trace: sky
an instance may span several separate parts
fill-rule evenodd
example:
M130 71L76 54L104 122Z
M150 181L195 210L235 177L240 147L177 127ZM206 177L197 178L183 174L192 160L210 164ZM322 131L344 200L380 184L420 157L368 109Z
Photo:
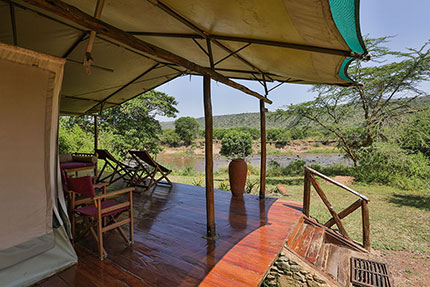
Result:
M430 39L430 0L360 0L360 22L362 35L371 35L369 37L396 36L386 45L394 50L404 50L409 47L417 49ZM155 89L169 95L174 96L178 103L177 108L179 112L177 117L190 116L198 118L203 116L203 91L202 76L182 76ZM212 97L213 115L219 115L252 112L259 112L259 101L255 98L240 92L223 84L212 81ZM288 105L312 100L316 95L310 91L311 85L284 84L268 94L273 103L267 106L270 112ZM258 83L251 81L243 81L235 80L260 93L264 93L262 86ZM425 90L430 91L430 83L426 83L422 86ZM172 118L158 117L159 121L170 121Z

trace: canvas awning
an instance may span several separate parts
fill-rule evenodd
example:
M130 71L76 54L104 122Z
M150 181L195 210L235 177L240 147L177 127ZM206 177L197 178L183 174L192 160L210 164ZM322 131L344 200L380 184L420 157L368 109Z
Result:
M199 0L161 0L105 0L100 20L117 28L145 42L168 51L202 67L209 68L227 78L312 84L316 83L346 85L356 84L346 74L347 65L355 58L364 58L367 54L359 29L359 0L264 0L259 1ZM88 43L89 27L88 21L82 23L68 14L61 16L52 10L47 12L45 5L57 5L40 0L10 1L0 0L0 42L17 45L29 49L67 59L62 92L61 113L78 114L93 113L122 103L142 93L184 74L199 74L198 71L150 53L143 51L98 32L92 52L94 62L91 75L87 74L82 64ZM72 5L88 15L94 15L97 0L66 0L66 4Z

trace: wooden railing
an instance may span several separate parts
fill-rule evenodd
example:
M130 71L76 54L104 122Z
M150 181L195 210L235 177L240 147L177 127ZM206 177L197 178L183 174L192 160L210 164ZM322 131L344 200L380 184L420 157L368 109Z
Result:
M351 240L341 220L350 214L360 207L362 212L362 223L363 243L363 247L369 251L371 247L370 240L370 229L368 205L369 199L365 196L338 182L310 168L305 167L304 191L303 208L303 213L309 217L310 211L310 207L311 185L312 185L332 216L332 218L323 225L329 228L335 224L336 224L342 236L349 240ZM359 197L356 201L339 213L336 212L318 183L315 178L315 175Z

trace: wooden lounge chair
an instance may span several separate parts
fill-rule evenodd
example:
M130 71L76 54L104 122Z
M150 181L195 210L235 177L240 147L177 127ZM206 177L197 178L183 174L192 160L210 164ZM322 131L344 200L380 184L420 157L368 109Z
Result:
M97 149L96 152L98 159L103 160L105 162L96 180L96 183L105 182L108 178L108 183L109 185L121 179L129 182L132 178L134 174L135 168L132 167L123 163L118 160L111 154L105 149ZM106 167L106 166L110 166L113 170L113 172L107 176L103 177L103 173Z
M172 185L171 181L167 177L172 171L161 165L155 161L147 151L129 151L129 152L137 164L137 169L132 178L130 184L133 185L139 185L149 180L149 182L145 186L148 191L151 187L160 183L165 184ZM161 175L160 177L156 178L156 177L159 172ZM167 182L161 182L164 178Z
M129 246L134 242L133 235L133 203L132 192L135 188L129 188L103 194L96 196L94 187L90 176L67 178L72 210L71 215L73 239L76 239L76 220L84 219L87 229L85 235L89 233L93 236L98 244L98 257L102 260L108 255L103 247L103 233L113 229L116 229ZM112 197L117 198L122 195L127 195L128 200L122 202L112 199ZM129 224L129 236L128 238L120 226ZM118 221L118 217L125 213L129 216ZM78 196L85 196L79 199Z

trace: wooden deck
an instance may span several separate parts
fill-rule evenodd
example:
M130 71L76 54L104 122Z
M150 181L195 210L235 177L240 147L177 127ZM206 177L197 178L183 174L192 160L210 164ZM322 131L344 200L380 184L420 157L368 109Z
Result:
M127 247L116 231L107 233L104 242L109 257L102 262L95 257L96 246L92 240L76 246L80 263L38 284L38 286L162 286L259 286L266 272L281 249L284 242L299 222L302 216L300 204L296 202L271 198L261 201L255 196L246 194L243 200L232 198L230 192L215 190L215 208L217 232L221 236L215 241L203 239L206 231L205 200L205 192L204 188L175 183L172 188L158 187L152 192L134 193L135 244Z

